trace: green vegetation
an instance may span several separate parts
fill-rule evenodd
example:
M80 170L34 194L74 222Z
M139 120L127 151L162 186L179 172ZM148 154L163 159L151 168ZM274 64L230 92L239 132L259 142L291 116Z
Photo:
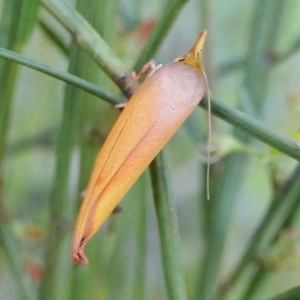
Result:
M297 34L300 10L299 0L258 1L186 1L182 0L146 1L77 0L74 7L66 0L1 0L0 5L0 270L0 289L4 299L50 299L75 300L111 299L230 300L297 299L300 287L299 265L300 146L299 137L300 92L299 87L300 39ZM157 157L121 203L121 213L112 214L86 248L90 264L86 267L73 266L70 259L71 238L76 217L96 156L119 112L112 106L129 98L138 85L130 76L132 70L138 71L151 57L164 64L187 52L202 29L208 30L208 39L204 48L204 64L210 84L213 134L210 183L211 200L206 200L207 96L203 99L197 109Z

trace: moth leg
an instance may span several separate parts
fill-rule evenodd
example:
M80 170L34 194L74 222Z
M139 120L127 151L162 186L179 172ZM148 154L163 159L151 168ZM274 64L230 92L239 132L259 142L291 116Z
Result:
M148 78L150 76L160 68L162 67L162 64L156 64L154 60L151 60L147 63L146 63L138 74L134 71L131 74L132 79L137 81L138 80L144 75L146 75L149 71ZM124 102L124 103L117 104L116 103L115 108L122 109L126 107L127 103L128 102Z
M114 208L114 211L113 209L112 214L117 214L122 213L123 209L119 204Z
M81 199L85 199L84 198L86 194L86 189L82 191L81 190L80 197Z
M124 103L120 103L113 106L118 109L122 109L125 108L128 102L122 102Z
M147 63L146 63L138 74L137 73L133 71L131 75L132 79L135 80L139 80L142 76L146 74L150 71L149 75L147 77L151 76L154 72L162 66L161 64L156 65L155 61L153 60L151 60Z

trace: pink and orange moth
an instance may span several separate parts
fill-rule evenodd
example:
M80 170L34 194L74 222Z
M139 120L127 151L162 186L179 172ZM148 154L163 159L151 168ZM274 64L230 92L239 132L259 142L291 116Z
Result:
M84 253L84 248L86 244L112 212L128 191L146 168L199 103L208 89L207 78L201 63L201 52L208 32L203 31L187 55L182 56L174 61L156 70L148 76L132 96L113 127L96 159L94 167L78 217L73 238L72 251L72 262L84 265L88 263Z

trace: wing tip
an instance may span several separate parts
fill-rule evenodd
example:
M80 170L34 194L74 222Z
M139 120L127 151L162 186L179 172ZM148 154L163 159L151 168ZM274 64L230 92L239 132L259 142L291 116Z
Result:
M83 266L88 265L89 262L84 253L84 247L86 243L86 239L84 238L82 234L75 238L74 237L73 245L72 249L71 256L72 263L77 264Z

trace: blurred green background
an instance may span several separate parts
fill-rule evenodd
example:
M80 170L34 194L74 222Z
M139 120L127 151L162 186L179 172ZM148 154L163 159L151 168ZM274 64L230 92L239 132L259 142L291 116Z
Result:
M95 157L118 114L112 105L52 77L0 58L0 118L1 128L0 153L1 189L0 299L172 299L165 287L158 230L149 173L145 173L121 203L122 212L111 216L87 247L88 267L73 267L70 261L70 241L81 194L87 183ZM207 202L205 187L206 166L207 112L198 108L166 146L170 166L173 192L176 205L180 232L180 248L187 294L186 299L269 299L300 284L299 235L299 215L300 177L297 162L213 116L213 144L211 182L211 200ZM77 2L76 8L99 33L127 68L131 71L143 53L150 37L158 37L150 53L155 60L164 64L187 52L201 30L208 29L208 38L204 48L203 61L209 81L212 96L231 107L240 109L272 130L298 142L300 137L300 89L299 80L300 52L299 1L267 0L238 1L234 0L149 1L127 0L91 0ZM22 0L0 0L1 21L0 26L0 46L17 52L26 57L85 79L119 96L120 90L86 52L76 45L76 40L43 4L48 1ZM236 270L247 248L249 254L240 273ZM54 252L50 245L51 237L57 241ZM176 9L163 24L164 19L172 7ZM166 31L155 32L158 24L162 24ZM67 1L72 7L76 1Z

